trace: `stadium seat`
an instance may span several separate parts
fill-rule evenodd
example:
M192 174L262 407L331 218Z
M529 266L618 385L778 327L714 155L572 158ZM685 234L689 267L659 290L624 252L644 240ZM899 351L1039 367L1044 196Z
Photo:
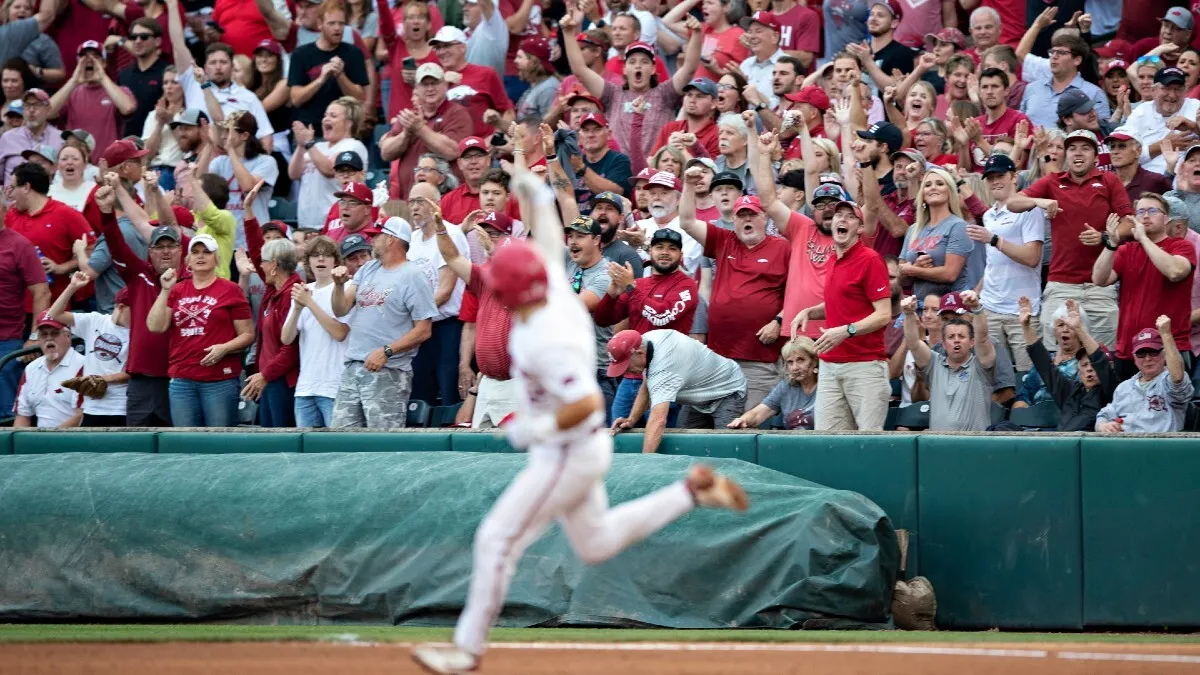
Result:
M992 403L990 409L990 420L992 425L998 424L1004 421L1008 418L1008 409L996 403Z
M1030 407L1011 409L1009 416L1009 421L1016 425L1027 429L1050 430L1056 429L1060 418L1060 411L1056 403L1052 401L1046 401Z
M897 409L896 426L902 426L912 430L924 430L929 428L930 420L930 406L928 402L916 402L909 406Z
M901 396L902 390L902 380L899 378L894 378L889 381L891 388L891 396L897 398Z
M456 416L462 405L461 401L460 403L450 406L438 406L433 408L431 416L430 426L435 427L445 427L454 425Z
M275 197L268 202L270 218L274 220L279 220L293 226L297 223L297 216L298 212L296 203L281 197Z
M427 427L430 423L432 409L429 404L423 401L415 400L409 402L407 416L407 427Z
M383 161L379 150L381 141L383 137L391 128L389 124L385 123L380 123L375 126L373 133L373 141L368 153L368 169L373 170L377 170L388 166L388 163ZM369 186L373 187L372 183L368 182Z

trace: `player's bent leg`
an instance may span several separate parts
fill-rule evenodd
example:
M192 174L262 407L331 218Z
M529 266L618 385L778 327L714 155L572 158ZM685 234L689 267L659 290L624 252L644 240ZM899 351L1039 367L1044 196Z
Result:
M610 509L604 485L598 481L580 505L558 518L573 549L582 562L591 565L609 560L627 548L643 540L685 514L696 504L684 481L672 484L639 498Z

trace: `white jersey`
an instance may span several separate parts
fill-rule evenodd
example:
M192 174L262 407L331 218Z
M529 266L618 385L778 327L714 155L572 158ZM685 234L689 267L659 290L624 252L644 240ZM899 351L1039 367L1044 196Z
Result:
M127 363L130 338L130 329L116 325L109 314L89 313L73 313L74 323L71 333L82 338L85 345L84 375L110 375L123 372ZM83 397L83 413L90 415L124 416L126 412L126 400L127 384L110 384L102 398Z
M17 415L37 418L37 428L56 428L77 413L82 396L75 391L62 386L62 381L83 375L84 357L73 349L69 349L54 371L49 370L45 356L37 358L26 367L19 387L15 409Z
M547 304L524 322L514 316L508 347L512 360L511 375L516 387L517 416L554 413L566 405L600 392L595 373L596 353L593 323L584 305L566 288L564 280L551 279ZM598 410L588 419L571 429L558 432L552 441L569 442L588 438L598 429L604 429L604 415Z

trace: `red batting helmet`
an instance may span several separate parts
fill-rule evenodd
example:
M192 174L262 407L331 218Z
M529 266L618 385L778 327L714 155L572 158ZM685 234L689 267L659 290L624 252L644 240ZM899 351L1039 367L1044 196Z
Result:
M545 300L548 289L548 277L544 262L534 249L523 241L510 239L508 245L499 248L494 254L488 267L490 279L490 287L499 302L509 308L513 308L529 305Z

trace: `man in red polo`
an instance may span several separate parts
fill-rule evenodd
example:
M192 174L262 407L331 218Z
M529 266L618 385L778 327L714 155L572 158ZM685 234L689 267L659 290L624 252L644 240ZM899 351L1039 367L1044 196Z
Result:
M1009 212L1021 213L1041 207L1051 219L1051 236L1053 243L1048 280L1043 293L1041 319L1044 340L1048 349L1054 348L1054 313L1069 299L1075 299L1087 314L1090 332L1096 340L1112 349L1116 346L1118 310L1117 289L1092 284L1092 268L1104 245L1114 250L1121 242L1110 241L1104 233L1110 213L1122 219L1119 230L1122 239L1127 238L1133 227L1133 210L1125 187L1115 173L1100 171L1095 167L1100 143L1091 131L1077 129L1066 136L1064 170L1043 177L1007 202Z
M370 242L383 231L372 217L372 207L373 193L364 182L352 182L344 185L341 191L334 194L338 198L339 218L339 226L328 229L327 236L339 243L351 234L360 234Z
M886 264L880 255L860 241L864 228L863 211L854 202L842 201L836 205L832 223L835 257L826 267L825 302L800 311L800 331L806 330L809 320L824 319L827 326L816 343L821 365L815 404L815 430L882 430L885 421L890 393L883 329L891 322L891 285Z
M683 88L683 119L672 121L665 124L659 132L651 153L655 153L664 146L673 142L687 151L694 157L707 157L714 158L719 155L719 137L714 114L718 89L716 83L706 78L695 78Z
M448 97L448 84L446 74L438 64L426 63L417 68L413 108L401 110L393 120L393 128L381 139L379 146L381 157L384 161L392 162L391 185L391 199L400 199L406 197L415 179L414 171L423 155L429 152L449 161L456 156L456 147L469 133L472 118L468 110Z

